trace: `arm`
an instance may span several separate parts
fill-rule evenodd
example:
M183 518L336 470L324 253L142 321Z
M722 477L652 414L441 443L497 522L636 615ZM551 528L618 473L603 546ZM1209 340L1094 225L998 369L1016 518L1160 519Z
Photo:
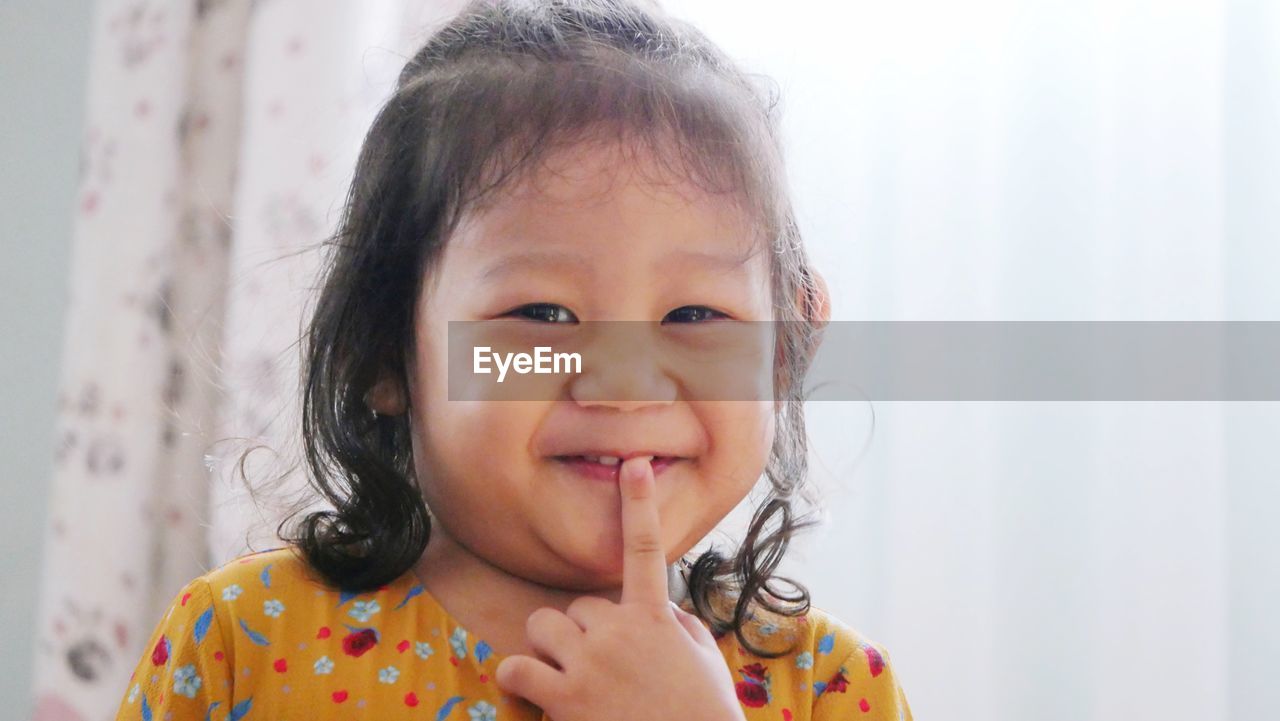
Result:
M224 640L214 607L212 593L206 580L198 577L181 590L152 634L137 665L116 714L117 721L140 719L144 721L206 719L215 709L233 719L238 718L237 709L229 708L233 695L233 660ZM239 709L240 716L248 709Z
M837 671L826 681L815 684L815 698L811 717L813 721L845 721L857 719L865 721L912 721L912 715L903 690L890 663L887 651L875 645L864 641L857 646L840 665Z

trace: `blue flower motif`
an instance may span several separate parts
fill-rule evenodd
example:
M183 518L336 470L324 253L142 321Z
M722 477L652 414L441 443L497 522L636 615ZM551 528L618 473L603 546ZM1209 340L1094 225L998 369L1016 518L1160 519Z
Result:
M194 664L190 664L177 669L174 673L174 680L173 689L175 693L190 698L194 698L201 685L202 681L196 672L196 668Z
M334 663L327 655L321 657L315 661L313 668L315 674L322 675L333 673Z
M496 721L496 708L491 704L481 699L468 709L468 713L472 721Z
M381 609L376 599L369 601L356 601L347 613L361 623L366 623L375 614L379 613Z
M798 654L795 662L796 668L803 669L808 669L813 667L814 658L811 652L807 651Z
M461 659L467 657L467 650L466 646L467 634L465 630L459 626L455 630L450 637L449 642L455 657Z
M243 589L237 584L231 584L223 589L222 594L222 599L226 601L234 601L243 593Z
M285 609L284 603L276 599L272 599L264 602L264 614L270 617L279 617Z
M775 624L767 622L761 626L759 630L760 634L766 636L770 636L777 632L778 628Z
M398 678L401 672L394 666L389 666L379 670L378 677L380 682L386 684L393 684Z
M428 642L416 642L414 645L414 653L420 658L424 660L428 659L435 652Z

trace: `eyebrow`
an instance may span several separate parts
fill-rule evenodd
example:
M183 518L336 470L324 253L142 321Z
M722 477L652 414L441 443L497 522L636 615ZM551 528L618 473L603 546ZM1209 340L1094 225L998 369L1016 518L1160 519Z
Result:
M557 269L568 267L581 274L592 274L595 269L593 263L575 254L550 251L531 251L504 257L489 265L480 276L481 280L489 280L502 277L518 271L547 267ZM682 250L669 254L662 262L667 263L676 263L686 266L690 264L700 266L710 271L726 273L742 269L751 255L741 255Z

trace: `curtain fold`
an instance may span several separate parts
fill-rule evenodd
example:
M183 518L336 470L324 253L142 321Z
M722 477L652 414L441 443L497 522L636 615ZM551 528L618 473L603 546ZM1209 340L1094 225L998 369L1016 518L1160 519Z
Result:
M36 718L109 718L131 667L171 593L211 562L204 534L210 501L200 432L212 425L219 408L216 366L231 229L229 212L238 135L243 31L248 18L248 3L227 2L213 13L207 4L103 2L97 6L89 62L89 97L82 150L78 213L74 224L72 277L58 398L57 442L34 663Z
M460 2L252 0L100 0L95 9L70 296L58 396L57 444L33 664L34 719L103 719L112 717L145 641L171 597L186 581L241 553L273 545L275 528L305 483L296 464L297 338L325 236L333 229L364 130L427 27L457 10ZM253 494L235 469L242 452L260 446L244 464Z

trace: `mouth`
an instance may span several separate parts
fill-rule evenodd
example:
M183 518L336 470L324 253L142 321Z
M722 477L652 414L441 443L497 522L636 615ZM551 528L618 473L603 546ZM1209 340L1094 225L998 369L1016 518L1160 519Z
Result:
M564 465L574 472L589 479L613 482L619 481L619 475L623 459L617 456L593 455L571 455L567 456L552 456L553 460ZM650 462L655 478L675 464L688 459L671 456L651 456Z

